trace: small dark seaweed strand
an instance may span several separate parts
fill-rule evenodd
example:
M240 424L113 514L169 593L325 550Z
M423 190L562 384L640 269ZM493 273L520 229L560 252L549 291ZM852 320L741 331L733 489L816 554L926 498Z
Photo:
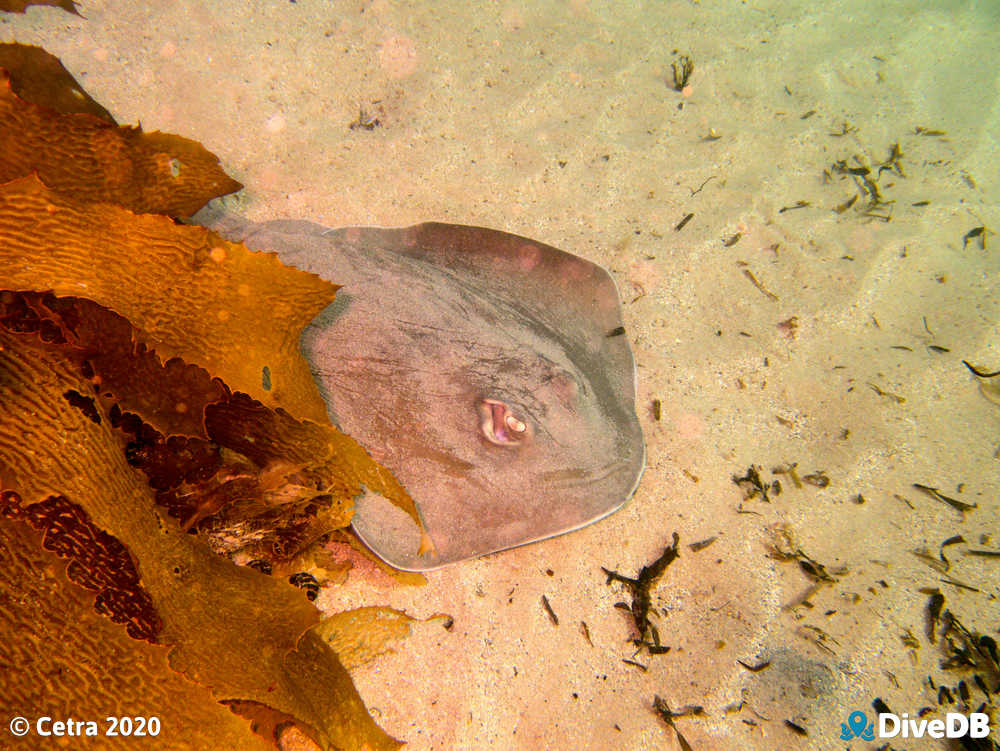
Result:
M681 55L678 59L678 61L671 64L673 77L674 89L681 92L687 84L694 70L694 64L688 55Z
M698 705L690 705L682 708L676 711L671 710L666 701L655 695L653 702L653 709L663 722L673 729L676 735L678 743L682 751L693 751L692 747L676 726L673 718L689 716L700 716L704 715L704 710L702 706Z
M972 229L963 236L963 251L972 239L980 238L980 243L981 249L985 250L985 239L987 230L985 226L980 226Z
M732 477L732 482L747 492L745 486L749 486L752 492L748 493L747 498L753 498L758 492L764 502L770 502L768 492L771 488L771 483L766 484L761 480L758 467L754 465L750 465L745 476L741 477L734 475ZM795 484L799 485L797 479Z
M961 544L966 542L965 538L961 535L955 535L943 540L939 547L939 557L942 561L950 566L950 563L944 554L944 548L958 544Z
M938 624L945 601L944 595L937 591L931 594L927 604L927 629L928 641L933 644L936 640L936 628Z
M798 200L794 205L784 206L780 208L778 213L786 213L784 212L800 209L807 208L811 206L810 202L803 200Z
M769 660L764 661L755 665L751 665L741 660L737 660L738 664L747 670L751 672L758 672L767 668L771 665L771 661Z
M559 620L547 598L548 597L542 594L541 601L542 605L553 625L558 626L559 624Z
M784 719L784 725L797 734L804 737L808 736L808 732L806 728L788 719Z
M892 713L890 709L886 703L880 698L876 697L872 702L872 706L878 714L890 714Z
M652 625L649 620L649 612L651 608L651 588L662 575L666 569L678 556L679 535L675 532L672 537L672 545L666 547L661 555L651 564L642 567L637 577L633 579L602 567L607 579L606 584L617 581L625 585L630 591L632 595L632 603L630 609L640 642L645 642Z
M958 511L963 512L977 508L977 504L970 504L945 495L941 493L935 488L917 483L913 483L912 487L921 491L930 496L947 504Z
M981 370L972 365L967 360L962 360L962 362L968 369L974 375L981 378L992 378L1000 376L1000 370L989 372Z

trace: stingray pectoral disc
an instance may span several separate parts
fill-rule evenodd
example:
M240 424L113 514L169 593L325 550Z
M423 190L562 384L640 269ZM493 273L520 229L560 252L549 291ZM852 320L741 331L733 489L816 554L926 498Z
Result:
M424 224L402 229L356 228L329 230L305 222L273 222L251 228L242 238L250 248L278 253L282 260L341 285L336 301L304 330L301 343L334 423L355 439L396 476L415 501L434 549L420 553L421 531L409 516L375 494L365 494L357 502L353 525L360 538L388 563L401 569L424 570L546 538L585 526L619 509L633 494L644 467L645 447L635 408L635 367L614 282L604 268L553 247L500 231L456 225Z

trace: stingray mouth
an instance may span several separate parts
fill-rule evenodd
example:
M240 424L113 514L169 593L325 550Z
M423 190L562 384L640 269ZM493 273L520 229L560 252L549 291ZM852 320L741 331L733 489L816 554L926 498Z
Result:
M480 428L483 435L488 441L494 444L504 446L514 446L526 441L530 436L530 431L528 425L516 416L510 408L502 401L491 399L482 399L479 404L480 420Z

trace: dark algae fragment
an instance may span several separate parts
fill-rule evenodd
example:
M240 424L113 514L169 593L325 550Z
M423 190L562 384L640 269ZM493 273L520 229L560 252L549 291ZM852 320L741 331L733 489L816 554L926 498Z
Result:
M718 539L716 535L703 540L697 541L688 545L689 549L693 552L698 552L708 547Z
M945 495L941 493L935 488L917 483L913 483L914 488L921 491L935 499L943 502L955 509L961 512L965 512L977 508L977 504L970 504Z
M675 227L675 231L679 231L683 229L687 224L694 216L694 212L692 212L685 215Z
M559 624L559 619L552 608L547 596L543 595L541 597L541 603L546 613L553 625L558 626Z
M788 206L784 206L779 209L779 213L783 213L794 210L807 208L811 205L809 201L803 200L798 200L792 205Z
M829 478L822 471L818 471L801 477L802 481L815 487L824 488L830 484Z
M808 737L808 732L805 727L788 719L784 719L784 725L794 732L796 734L804 737Z
M682 91L688 84L690 78L694 70L694 62L686 55L681 55L676 62L672 63L673 84L676 91Z
M690 716L700 716L705 714L703 707L699 705L690 705L682 707L676 710L671 710L666 701L657 695L653 699L653 709L663 722L673 729L677 737L680 748L684 751L692 751L692 747L677 728L674 721L675 718Z
M967 247L970 241L979 237L980 250L985 250L987 230L985 226L978 226L968 231L963 237L963 250Z
M744 476L733 475L732 478L733 483L740 487L743 491L747 500L752 499L759 495L764 502L771 502L768 493L772 486L770 483L764 483L760 476L760 467L752 464L747 470Z
M358 117L348 125L350 130L363 130L372 131L376 128L382 126L380 118L370 113L363 107L359 107Z
M668 567L678 556L679 535L675 532L672 538L672 542L654 562L641 568L636 578L630 578L602 567L609 585L614 581L620 582L631 592L632 602L628 609L632 616L638 637L634 642L639 646L660 647L658 635L649 619L651 604L651 590Z
M741 660L737 660L738 664L750 672L759 672L769 667L771 664L771 660L766 660L755 665L751 665Z
M964 359L963 363L972 374L980 378L992 378L1000 376L1000 370L988 371L983 370L974 366Z

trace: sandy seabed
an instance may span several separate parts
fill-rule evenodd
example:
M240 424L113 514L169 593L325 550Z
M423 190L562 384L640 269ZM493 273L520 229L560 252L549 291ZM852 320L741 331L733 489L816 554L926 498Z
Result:
M639 374L638 407L649 447L647 472L631 504L607 520L560 538L432 572L425 588L400 588L364 570L320 600L329 609L387 603L419 616L448 612L454 629L421 628L396 651L354 674L375 719L412 749L677 749L677 737L650 708L656 694L673 709L700 704L705 713L675 721L693 749L843 748L841 723L879 698L898 714L938 706L934 685L958 682L938 667L944 653L926 637L928 592L936 588L963 624L996 637L1000 571L996 559L968 554L1000 544L997 483L1000 412L962 362L1000 370L998 271L1000 163L1000 6L993 2L536 2L530 3L224 2L81 2L82 19L48 7L0 20L1 39L45 46L117 120L199 139L247 189L227 205L254 219L301 217L329 225L403 225L429 220L488 226L535 238L603 264L619 283ZM669 653L634 657L619 586L606 586L601 566L631 574L656 557L677 531L682 551L653 593L654 622ZM753 465L784 491L747 500L732 479ZM871 209L862 180L833 168L873 166L884 203ZM819 587L797 562L774 556L775 545L822 564L833 580ZM689 91L674 91L671 66L683 54L695 61ZM794 462L801 477L819 471L830 480L824 488L771 472ZM963 513L913 487L916 482L977 507ZM947 572L914 552L938 559L942 542L960 535L964 541L946 547ZM379 127L350 129L361 111ZM941 748L941 741L907 741L905 748ZM555 626L540 603L544 594L560 621ZM714 537L712 545L696 551L687 545Z

